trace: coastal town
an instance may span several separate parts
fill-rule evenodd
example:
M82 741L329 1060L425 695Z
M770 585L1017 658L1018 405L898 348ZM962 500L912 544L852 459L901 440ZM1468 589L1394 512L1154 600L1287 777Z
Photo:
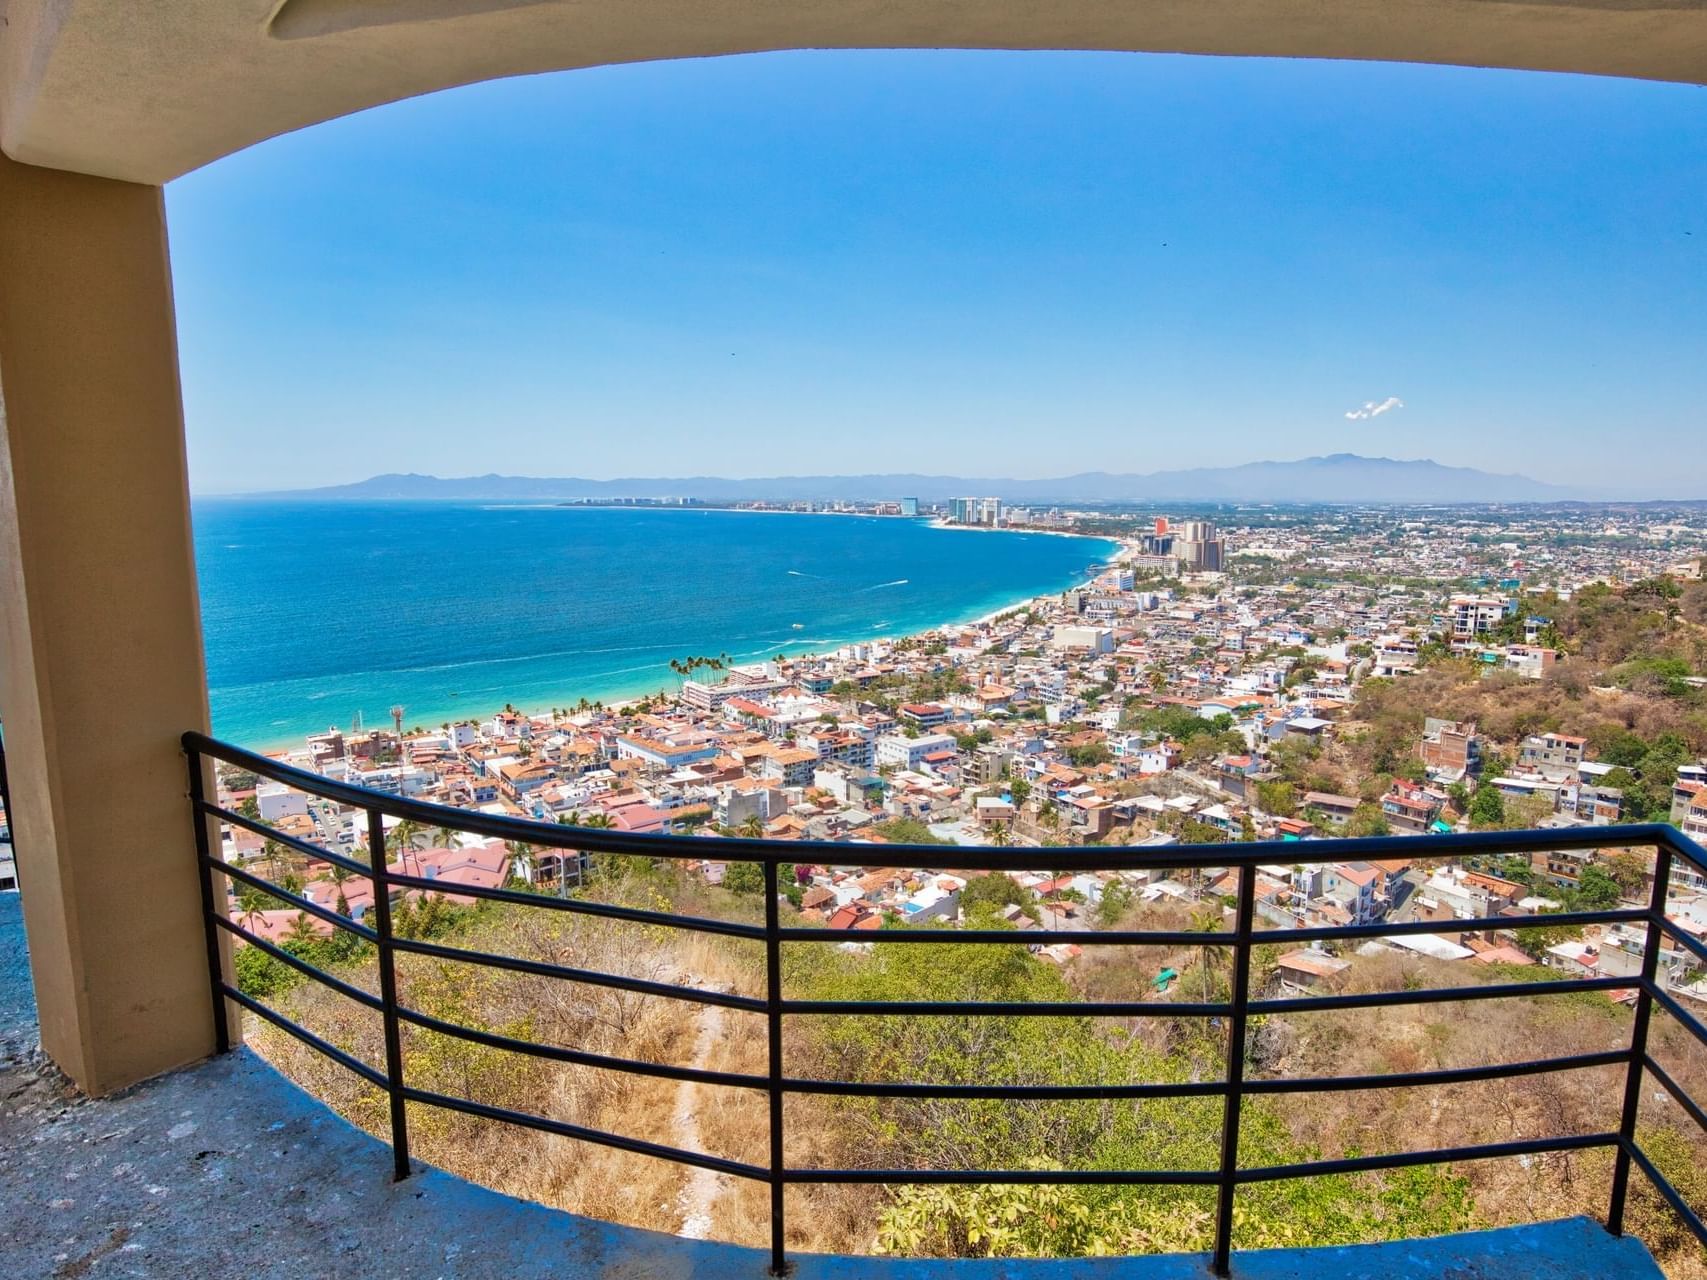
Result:
M1407 857L1405 835L1511 827L1567 828L1659 820L1707 842L1707 707L1702 571L1707 533L1699 512L1522 508L1255 510L1218 522L1148 513L1011 511L969 498L938 513L947 522L1048 526L1119 539L1115 559L1081 587L974 622L812 654L743 663L705 654L672 660L673 686L629 703L501 710L478 720L406 729L403 707L385 729L325 730L280 758L331 780L467 810L561 824L704 839L691 869L708 884L757 893L752 866L718 854L722 836L766 837L837 844L835 857L795 866L786 890L801 920L857 934L903 924L956 925L977 898L1019 932L1106 929L1146 902L1192 907L1226 901L1237 874L1053 873L1048 848L1278 840L1298 847L1257 876L1259 925L1304 926L1438 921L1441 928L1368 943L1464 964L1545 965L1575 977L1638 973L1642 942L1628 925L1573 931L1464 930L1461 921L1649 900L1653 852L1611 848L1467 862ZM469 902L456 886L517 886L544 893L580 892L589 859L401 823L385 834L395 870L443 882L446 902ZM220 776L222 801L284 835L365 858L367 814L230 770ZM1008 876L994 893L975 873L897 870L884 864L884 843L1038 848L1036 871ZM326 921L238 892L237 911L250 931L273 942L330 931ZM361 917L372 903L369 885L310 863L293 884L312 902ZM1707 938L1707 882L1674 863L1670 911L1689 932ZM1328 982L1349 960L1317 946L1280 958L1281 978L1302 989ZM1393 836L1391 855L1363 862L1311 859L1311 842L1336 835ZM238 867L278 856L277 843L228 823L224 856ZM1681 995L1707 1001L1699 964L1667 950L1658 970ZM1057 941L1039 954L1065 964L1079 949ZM872 514L923 514L910 502Z

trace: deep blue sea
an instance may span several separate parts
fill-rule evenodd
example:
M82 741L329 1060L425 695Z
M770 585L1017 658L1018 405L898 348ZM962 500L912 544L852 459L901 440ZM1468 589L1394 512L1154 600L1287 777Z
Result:
M369 726L385 722L392 704L404 705L406 726L483 715L509 702L528 711L575 704L582 697L607 701L676 686L670 659L726 653L739 660L816 650L973 618L1026 598L1075 586L1114 551L1112 542L1044 535L942 529L903 519L656 509L587 508L426 502L347 503L198 499L193 506L214 733L241 744L268 749L298 743L304 733L350 724L358 711Z

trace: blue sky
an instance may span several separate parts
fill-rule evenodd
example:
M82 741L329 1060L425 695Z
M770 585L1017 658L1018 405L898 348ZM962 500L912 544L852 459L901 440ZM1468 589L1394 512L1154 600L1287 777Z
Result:
M1213 465L1341 451L1423 458L1675 496L1707 496L1707 89L1602 79L1408 66L1138 55L868 52L779 54L591 70L477 86L387 107L271 141L179 180L167 188L193 487L217 493L341 482L385 471L593 476L918 471L1021 477ZM1347 413L1392 396L1404 406L1355 420Z

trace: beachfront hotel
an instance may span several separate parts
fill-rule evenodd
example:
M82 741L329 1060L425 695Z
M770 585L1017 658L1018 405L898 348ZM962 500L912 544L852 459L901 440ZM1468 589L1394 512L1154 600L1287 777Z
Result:
M647 843L669 812L647 802L625 830L564 828L479 812L498 784L455 811L362 785L427 763L304 774L210 740L162 183L268 138L408 96L510 74L794 48L1101 49L1429 62L1707 82L1707 9L1694 3L1281 0L1058 1L920 0L910 5L468 0L0 0L0 593L7 816L22 895L3 904L5 1103L0 1272L12 1275L705 1275L993 1275L977 1262L822 1258L793 1249L784 1196L817 1178L850 1186L904 1171L800 1166L784 1156L784 1101L849 1084L784 1075L783 1024L803 1012L782 989L781 868L803 861L799 841L729 843L730 861L762 865L763 918L718 926L767 953L762 994L719 991L540 960L556 980L694 1002L758 1020L771 1051L755 1076L671 1067L692 1084L734 1088L765 1133L753 1151L729 1159L626 1142L631 1150L768 1191L767 1249L662 1237L532 1206L410 1161L411 1113L478 1115L482 1106L407 1076L401 1024L424 1026L395 981L399 956L440 945L391 925L455 875L456 896L506 903L507 844L605 855L705 861L703 844ZM1702 1229L1639 1139L1638 1115L1657 1093L1687 1122L1707 1117L1682 1087L1703 1049L1666 1068L1648 1053L1651 1021L1700 1028L1680 996L1706 948L1665 899L1673 874L1701 875L1700 850L1663 823L1425 834L1404 841L1406 856L1538 858L1556 893L1589 880L1593 860L1562 856L1610 842L1646 850L1650 898L1557 916L1561 925L1608 931L1550 957L1574 996L1626 993L1626 1039L1558 1061L1437 1069L1395 1056L1385 1074L1340 1081L1379 1116L1388 1091L1480 1088L1508 1074L1611 1070L1613 1113L1587 1132L1525 1131L1440 1152L1385 1152L1253 1168L1241 1162L1239 1118L1255 1099L1336 1085L1283 1074L1246 1078L1247 1033L1310 998L1319 1010L1400 1007L1394 994L1265 995L1250 988L1258 904L1281 915L1299 951L1285 967L1301 989L1334 981L1313 943L1524 928L1517 880L1447 878L1432 889L1437 917L1357 924L1403 876L1367 844L1323 845L1319 858L1352 874L1298 875L1283 844L1024 850L895 845L883 866L812 887L824 919L875 932L886 906L942 920L976 864L1045 877L1022 886L1043 904L1006 922L1060 960L1117 935L1087 927L1099 871L1144 878L1157 895L1217 893L1213 928L1138 939L1224 953L1224 984L1181 995L1171 968L1118 1006L1141 1019L1153 993L1229 1036L1224 1074L1187 1081L1037 1085L1046 1095L1217 1107L1218 1149L1198 1168L934 1170L936 1181L1179 1187L1205 1196L1212 1244L1201 1256L1119 1263L1120 1275L1587 1276L1657 1274L1624 1218L1635 1189L1651 1186ZM1296 1231L1286 1256L1233 1254L1236 1197L1299 1176L1359 1176L1434 1159L1547 1161L1585 1150L1604 1156L1609 1190L1601 1216L1321 1253ZM301 909L376 949L380 989L337 988L385 1029L377 1064L299 1026L285 1032L361 1082L389 1151L241 1047L268 1014L236 981L233 939L275 945L231 912L238 881L261 880L266 845L294 842L323 866L368 882L363 910L358 886ZM1216 636L1189 630L1224 607L1169 601L1149 646L1177 658L1155 705L1250 718L1281 757L1324 730L1323 717L1280 714L1272 688L1229 688ZM1108 795L1077 771L1101 769L1095 742L1017 742L1077 843L1157 814L1193 836L1239 824L1223 800ZM956 747L903 733L879 738L906 783L911 822L956 802ZM237 851L260 820L226 808L218 764L306 792L250 861ZM644 734L611 754L609 774L692 768L700 748ZM460 861L386 845L400 823L457 825L479 840ZM484 1118L596 1147L627 1141L566 1120L507 1108ZM1058 710L1081 695L1016 653L1001 681ZM1042 1101L1018 1084L909 1081L913 1094ZM810 762L753 743L760 773L787 790ZM319 846L326 813L360 814L361 844L342 852ZM1324 659L1280 674L1330 703L1338 675ZM1090 1265L1031 1260L996 1263L1010 1275L1091 1275ZM993 840L1022 818L1011 795L981 808ZM682 926L563 896L554 910ZM789 924L788 945L848 942L848 931ZM501 1036L439 1021L433 1032L469 1043ZM999 523L1000 501L980 498L965 523ZM531 794L532 764L506 774L512 796ZM1264 783L1223 751L1224 779ZM1084 649L1091 663L1117 656L1114 635ZM1478 662L1482 635L1442 639ZM575 1054L513 1037L505 1051ZM1148 661L1098 673L1142 682ZM861 777L841 777L843 795L867 796ZM970 1016L927 1004L909 1017ZM1439 963L1474 963L1468 941Z

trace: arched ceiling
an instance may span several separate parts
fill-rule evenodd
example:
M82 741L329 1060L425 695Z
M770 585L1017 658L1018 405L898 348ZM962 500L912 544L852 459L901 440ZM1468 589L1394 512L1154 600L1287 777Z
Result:
M1093 49L1405 61L1589 73L1707 83L1707 0L0 0L0 148L19 161L156 184L266 138L368 107L460 84L513 75L627 62L798 48L890 48Z

